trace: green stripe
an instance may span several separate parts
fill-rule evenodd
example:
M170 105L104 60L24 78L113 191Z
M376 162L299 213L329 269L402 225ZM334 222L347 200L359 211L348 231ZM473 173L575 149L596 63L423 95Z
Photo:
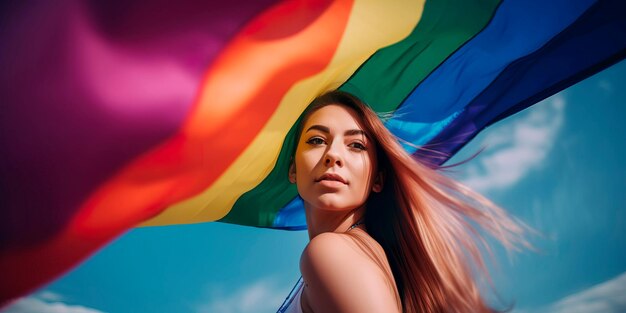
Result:
M390 112L396 109L415 87L450 55L484 28L491 19L500 1L494 0L449 0L445 1L426 1L422 18L411 34L402 41L379 50L367 60L351 78L342 85L339 89L355 94L366 102L377 112ZM296 187L288 182L287 175L291 155L295 150L294 137L296 128L301 119L298 119L287 134L275 166L271 172L258 186L242 195L236 202L231 210L220 222L263 227L272 227L277 212L297 195Z
M288 170L290 163L290 156L295 150L295 145L294 140L296 130L296 126L301 122L301 116L294 125L290 129L282 146L276 165L266 178L255 188L245 193L238 199L229 213L224 217L218 221L223 222L244 225L263 227L272 227L277 212L297 195L297 191L296 186L288 182Z
M483 29L492 18L500 1L496 0L454 0L440 1L426 1L422 18L412 33L405 39L393 45L381 49L366 61L360 68L340 89L357 95L368 104L380 112L392 112L399 106L415 87L421 83L424 79L458 49Z

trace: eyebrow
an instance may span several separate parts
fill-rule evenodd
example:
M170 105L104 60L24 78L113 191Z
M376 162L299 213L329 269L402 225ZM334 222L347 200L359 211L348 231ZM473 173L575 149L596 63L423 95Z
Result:
M368 138L370 137L362 130L360 129L350 129L352 130L348 130L343 134L347 136L362 135ZM307 129L306 132L310 131L311 130L317 130L328 134L330 133L330 129L328 127L320 125L313 125Z

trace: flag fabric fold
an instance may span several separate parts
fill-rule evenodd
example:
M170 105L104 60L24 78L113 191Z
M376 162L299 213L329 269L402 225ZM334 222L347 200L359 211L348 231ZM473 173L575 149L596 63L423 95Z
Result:
M626 48L626 3L616 0L497 1L493 0L408 0L376 1L358 0L244 1L218 4L187 0L178 2L152 1L89 3L80 2L4 4L0 28L0 85L3 101L0 117L2 196L0 215L0 304L25 294L62 274L129 228L217 221L250 226L291 230L306 229L302 201L286 178L297 124L308 103L322 92L338 88L362 98L375 111L386 115L385 124L398 138L419 146L428 146L443 154L433 154L406 145L408 151L421 161L442 164L483 129L625 58Z

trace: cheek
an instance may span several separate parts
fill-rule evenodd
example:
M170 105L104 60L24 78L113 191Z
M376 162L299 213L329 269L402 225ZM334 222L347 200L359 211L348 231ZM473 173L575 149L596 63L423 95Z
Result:
M359 198L366 197L369 193L369 189L371 184L373 180L373 169L371 159L365 157L361 157L352 161L351 169L353 182L352 190L354 194L354 196Z
M296 174L301 175L308 175L315 166L318 160L316 157L314 150L306 150L296 154Z
M365 155L364 156L360 156L352 160L351 164L353 168L352 171L354 173L354 177L359 179L359 181L365 182L370 181L373 175L373 165L372 160L369 156Z
M310 188L315 178L313 172L319 160L320 159L316 156L316 152L312 150L306 150L302 151L297 151L295 158L296 182L297 187L300 194Z

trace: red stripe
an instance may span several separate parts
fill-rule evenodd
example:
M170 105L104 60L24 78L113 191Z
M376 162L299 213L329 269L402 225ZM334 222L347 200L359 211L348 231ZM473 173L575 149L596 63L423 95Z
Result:
M323 70L332 59L345 29L353 1L308 0L288 2L275 6L255 19L235 37L211 67L204 81L204 89L180 132L161 146L139 158L99 188L84 204L67 229L44 245L21 251L14 251L0 257L0 275L7 284L0 284L0 304L6 299L24 294L66 271L113 238L129 228L161 212L164 208L199 192L210 186L247 147L272 115L287 92L294 84Z

